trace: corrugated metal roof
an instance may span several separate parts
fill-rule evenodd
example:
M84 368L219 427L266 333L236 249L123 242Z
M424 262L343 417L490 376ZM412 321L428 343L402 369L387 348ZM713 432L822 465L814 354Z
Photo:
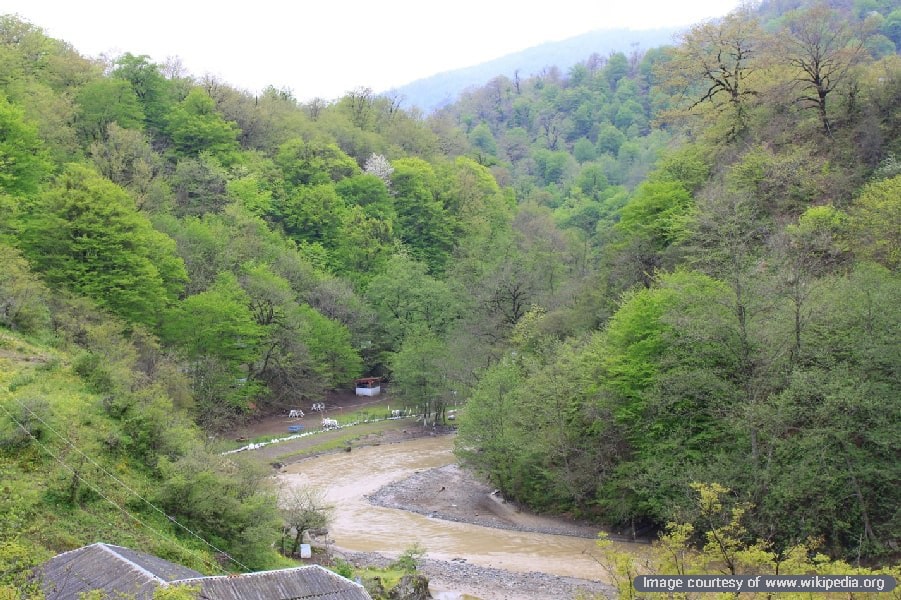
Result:
M200 600L371 600L370 596L362 586L317 565L302 567L244 574L235 576L226 576L204 577L191 580L178 581L181 585L201 585Z
M55 556L41 566L40 575L47 600L64 600L77 597L79 593L96 589L132 595L137 600L151 598L154 589L160 584L178 579L202 576L198 572L157 557L100 542Z
M43 564L39 572L47 600L76 600L81 593L93 590L101 590L114 597L122 595L139 600L151 600L155 588L169 584L181 584L201 587L199 599L212 600L372 600L362 586L317 565L228 576L204 576L200 573L157 557L118 546L97 543L58 555Z

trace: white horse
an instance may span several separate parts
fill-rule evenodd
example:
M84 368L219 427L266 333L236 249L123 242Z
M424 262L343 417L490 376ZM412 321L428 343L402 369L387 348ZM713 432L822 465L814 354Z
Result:
M337 420L329 418L322 418L322 428L327 429L338 428L339 426Z
M325 410L325 404L323 403L313 403L311 409L315 411L322 412Z
M289 411L288 418L304 418L304 414L302 410L297 409L293 409Z

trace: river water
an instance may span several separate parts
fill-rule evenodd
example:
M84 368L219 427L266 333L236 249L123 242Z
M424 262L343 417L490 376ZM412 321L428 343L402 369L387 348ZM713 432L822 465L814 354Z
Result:
M603 579L604 573L595 558L598 552L593 539L503 530L437 519L406 511L371 505L365 497L390 483L406 478L415 472L454 463L453 436L436 436L399 443L359 448L350 453L335 453L305 460L288 466L279 477L288 485L318 485L326 489L326 498L338 507L328 534L338 549L362 552L379 552L396 555L417 543L425 549L429 558L443 560L463 558L469 563L516 572L537 572L596 580ZM641 551L633 544L621 544L632 551Z

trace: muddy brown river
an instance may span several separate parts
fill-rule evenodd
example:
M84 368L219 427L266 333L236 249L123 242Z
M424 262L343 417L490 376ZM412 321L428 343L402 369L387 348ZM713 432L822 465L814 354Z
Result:
M327 499L336 505L337 510L328 534L338 549L361 552L378 552L397 555L416 543L425 548L429 558L443 560L463 558L469 563L517 572L538 572L600 581L605 577L595 558L598 552L593 539L504 530L437 519L406 511L373 505L365 498L387 484L404 479L415 472L454 463L453 436L437 436L400 443L359 448L350 453L336 453L305 460L288 466L279 477L288 485L317 485L327 489ZM641 553L640 546L621 543L620 548Z

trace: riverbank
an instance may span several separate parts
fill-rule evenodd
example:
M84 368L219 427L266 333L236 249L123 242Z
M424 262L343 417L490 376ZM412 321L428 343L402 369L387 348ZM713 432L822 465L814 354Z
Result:
M416 472L411 476L385 486L367 497L370 502L378 506L404 510L435 518L458 522L463 522L493 528L595 539L599 531L596 526L560 517L546 517L530 513L504 501L496 491L456 464L449 465Z
M460 600L464 599L493 600L554 600L606 598L614 597L615 593L612 587L601 582L537 572L521 573L470 564L463 558L457 558L447 561L426 558L421 561L419 572L428 577L432 594L436 600ZM341 558L357 566L371 565L378 567L388 566L394 559L378 553L338 552Z

